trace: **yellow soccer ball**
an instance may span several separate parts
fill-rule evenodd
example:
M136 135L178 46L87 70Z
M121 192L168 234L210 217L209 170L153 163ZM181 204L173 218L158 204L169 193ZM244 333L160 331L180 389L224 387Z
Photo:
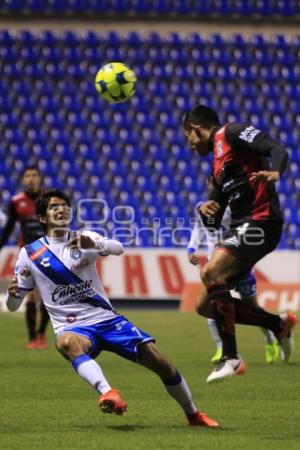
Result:
M134 71L124 64L120 62L113 62L107 64L100 68L95 77L95 85L97 90L104 99L110 103L118 103L126 101L134 95L135 91L135 86L137 79Z

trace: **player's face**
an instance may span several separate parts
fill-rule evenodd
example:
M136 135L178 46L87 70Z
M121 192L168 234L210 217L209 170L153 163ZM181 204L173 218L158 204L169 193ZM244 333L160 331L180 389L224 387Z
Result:
M199 156L207 156L209 152L208 143L209 134L208 131L203 129L199 126L196 126L192 125L187 129L186 129L184 133L186 137L191 148L197 152Z
M33 169L26 170L22 178L22 183L26 191L31 192L38 192L40 188L41 181L41 177L37 171Z
M49 202L48 205L45 218L43 218L46 225L47 229L62 228L66 228L69 226L71 214L71 210L65 200L56 197L52 197Z

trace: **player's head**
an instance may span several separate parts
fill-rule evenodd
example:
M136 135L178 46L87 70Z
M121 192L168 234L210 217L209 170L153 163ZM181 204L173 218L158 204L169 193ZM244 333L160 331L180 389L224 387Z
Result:
M195 149L200 156L205 156L210 152L208 145L209 139L212 131L215 127L220 125L219 119L217 113L212 109L206 106L202 105L198 105L187 113L184 119L184 133L192 149Z
M53 189L41 194L36 201L36 212L43 227L46 233L51 229L64 229L68 228L71 218L71 205L69 197L63 192L59 190Z
M22 184L24 187L26 192L32 193L36 193L40 190L41 182L41 174L37 166L28 166L23 169L21 176L21 180Z

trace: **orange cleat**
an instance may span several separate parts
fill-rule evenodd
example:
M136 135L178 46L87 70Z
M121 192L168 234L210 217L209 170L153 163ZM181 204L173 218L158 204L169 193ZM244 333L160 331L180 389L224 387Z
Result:
M36 339L32 339L34 340L30 340L26 346L27 349L35 349L39 348L38 345L38 340Z
M46 338L44 334L39 333L37 337L37 348L42 349L46 349L48 345L47 342Z
M99 407L103 413L114 413L118 415L122 415L126 410L127 412L127 405L123 399L122 398L118 390L113 388L112 389L105 393L106 394L101 395L97 402Z
M191 415L187 415L188 419L188 422L189 426L203 426L211 428L214 428L219 427L219 423L212 419L208 417L208 415L203 412L197 411L195 414Z
M298 322L297 316L293 313L292 312L288 312L287 311L286 316L283 320L283 325L281 330L276 336L279 342L286 338L289 338L292 330L297 324Z

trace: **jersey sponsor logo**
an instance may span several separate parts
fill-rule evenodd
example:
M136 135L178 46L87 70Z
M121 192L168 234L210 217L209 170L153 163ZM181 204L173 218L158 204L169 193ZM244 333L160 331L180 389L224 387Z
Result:
M261 130L254 128L256 127L250 126L249 126L240 133L239 138L245 141L245 142L252 143L254 139L261 131Z
M92 280L86 280L80 283L65 285L58 285L55 289L52 294L52 299L53 303L59 302L59 304L63 305L67 304L72 303L82 302L84 300L88 297L92 297L96 294L94 290L91 286L92 284Z
M46 257L42 259L40 263L40 265L42 265L44 267L50 267L50 264L49 257Z
M227 239L225 239L223 243L226 244L233 245L237 247L238 247L239 243L238 238L235 236L233 236Z
M230 179L223 184L223 190L224 190L230 186L234 183L234 181L232 178Z
M218 140L216 143L216 150L217 148L216 152L217 158L220 158L223 154L222 140Z

